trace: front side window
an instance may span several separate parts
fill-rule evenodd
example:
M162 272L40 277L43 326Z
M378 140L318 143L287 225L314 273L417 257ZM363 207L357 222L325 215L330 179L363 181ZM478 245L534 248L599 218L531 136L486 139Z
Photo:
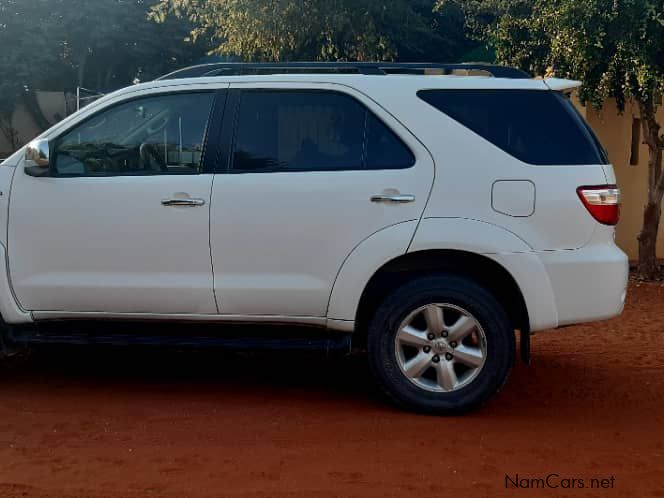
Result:
M534 90L425 90L417 93L420 98L490 142L523 162L536 165L586 165L606 163L605 153L591 130L566 97L558 92Z
M323 91L291 91L261 90L242 92L232 166L232 171L239 172L336 171L340 170L391 169L410 168L414 163L414 157L405 144L360 102L342 93Z
M207 127L214 98L214 93L190 93L165 95L137 99L115 106L92 117L57 139L55 145L54 173L59 176L111 176L165 174L198 174L201 168Z

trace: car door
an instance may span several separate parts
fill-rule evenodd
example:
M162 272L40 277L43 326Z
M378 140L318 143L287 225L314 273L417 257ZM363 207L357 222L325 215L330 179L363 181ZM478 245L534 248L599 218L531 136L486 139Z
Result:
M434 166L430 154L399 122L381 107L363 94L339 85L275 84L231 84L224 127L224 160L219 174L215 176L212 198L211 239L216 294L221 314L245 315L325 317L333 282L344 261L357 245L377 232L400 223L419 219L426 204L434 176ZM403 249L407 248L412 232L404 236Z
M8 250L13 288L20 305L26 310L62 313L83 312L104 313L213 314L217 312L213 291L209 241L209 207L213 174L205 146L214 108L223 108L225 92L201 91L143 96L108 107L72 127L50 142L51 162L49 176L33 177L22 167L17 168L12 187L9 217Z

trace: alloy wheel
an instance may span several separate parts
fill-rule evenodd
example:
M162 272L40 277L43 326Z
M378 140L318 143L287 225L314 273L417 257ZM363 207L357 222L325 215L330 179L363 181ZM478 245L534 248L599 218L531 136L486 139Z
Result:
M456 305L436 303L423 306L415 310L404 319L396 334L394 343L397 362L403 374L415 385L428 391L437 392L451 392L461 389L473 381L483 368L487 355L486 336L479 322L470 312Z

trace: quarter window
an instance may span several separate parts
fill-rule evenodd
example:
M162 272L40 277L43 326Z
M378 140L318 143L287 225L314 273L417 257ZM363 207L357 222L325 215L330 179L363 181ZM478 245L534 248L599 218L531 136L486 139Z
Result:
M558 92L534 90L425 90L418 93L419 97L450 117L519 160L536 165L567 165L604 164L608 161L603 150L593 133L566 96Z
M411 151L398 137L373 114L368 113L367 120L366 160L368 169L398 169L410 167L414 164L415 160Z
M58 176L111 176L132 175L199 174L203 158L206 131L214 97L214 93L190 93L157 96L133 100L101 112L65 134L56 141L54 168Z
M232 169L236 172L267 172L322 171L408 168L414 164L414 157L405 144L360 102L349 96L336 92L312 91L275 91L262 90L242 92Z

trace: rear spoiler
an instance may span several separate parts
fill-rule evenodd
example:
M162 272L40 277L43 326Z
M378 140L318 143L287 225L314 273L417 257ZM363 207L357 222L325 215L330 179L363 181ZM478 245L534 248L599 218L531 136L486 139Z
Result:
M543 81L551 90L556 91L570 91L582 86L582 82L574 80L565 79L557 78L545 78Z

